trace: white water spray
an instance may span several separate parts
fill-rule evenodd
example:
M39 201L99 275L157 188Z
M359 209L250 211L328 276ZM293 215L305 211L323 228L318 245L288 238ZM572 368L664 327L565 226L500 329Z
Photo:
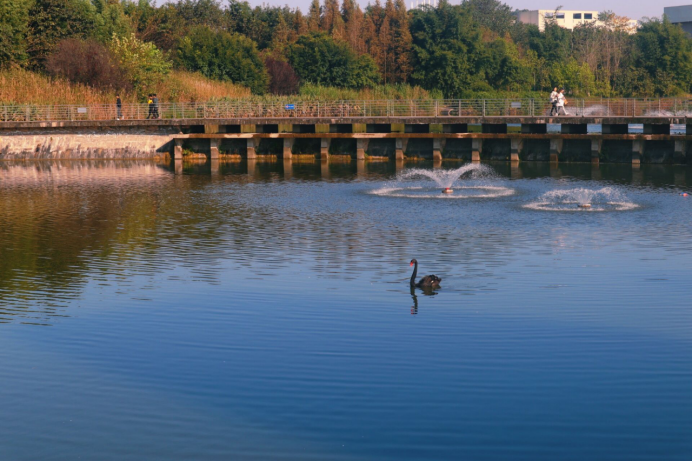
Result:
M548 211L588 211L597 212L630 210L638 207L638 205L629 201L621 191L612 187L606 187L596 190L581 188L549 191L538 198L537 201L527 204L523 207L530 209Z

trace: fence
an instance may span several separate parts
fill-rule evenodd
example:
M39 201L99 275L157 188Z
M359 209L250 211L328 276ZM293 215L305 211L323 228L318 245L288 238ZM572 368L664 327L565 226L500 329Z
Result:
M111 120L119 118L139 120L150 118L173 119L314 118L348 118L403 117L543 117L549 115L551 105L546 100L528 99L437 100L362 100L321 102L317 101L293 101L288 97L286 102L223 101L203 103L160 103L157 108L151 108L146 104L124 104L119 115L115 104L81 106L69 105L34 106L28 105L0 106L0 121L10 122L25 121L52 121ZM653 99L572 99L565 108L568 116L589 117L691 117L691 99L662 98Z

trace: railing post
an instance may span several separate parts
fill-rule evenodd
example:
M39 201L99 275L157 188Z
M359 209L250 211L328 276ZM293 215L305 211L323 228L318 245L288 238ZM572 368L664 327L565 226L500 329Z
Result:
M485 117L486 115L486 101L484 98L482 101L482 116Z

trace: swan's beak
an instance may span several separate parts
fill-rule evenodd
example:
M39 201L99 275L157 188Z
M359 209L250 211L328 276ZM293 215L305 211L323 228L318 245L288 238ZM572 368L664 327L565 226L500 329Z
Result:
M410 266L413 266L413 262L410 262Z

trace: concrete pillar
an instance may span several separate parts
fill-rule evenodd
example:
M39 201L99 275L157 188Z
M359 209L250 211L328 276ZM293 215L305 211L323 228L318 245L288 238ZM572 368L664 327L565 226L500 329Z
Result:
M511 162L510 167L510 178L513 179L521 179L522 177L521 171L519 167L519 162Z
M256 126L255 124L242 124L241 127L241 133L257 133Z
M293 133L293 126L292 124L288 124L284 123L286 124L278 124L278 133Z
M216 158L211 158L210 161L210 170L212 175L215 175L219 173L220 162L218 157Z
M325 160L329 158L329 150L331 139L329 138L321 138L320 157L321 159Z
M563 140L559 138L554 138L550 140L550 162L558 162L560 153L562 152L563 144Z
M321 177L324 178L328 178L330 177L329 168L329 163L327 159L321 159L320 164L321 162Z
M523 144L523 139L519 138L511 138L511 142L510 159L511 162L519 162L519 153L521 152Z
M472 147L471 158L472 162L480 162L480 154L482 150L483 146L483 139L472 139Z
M444 150L446 139L444 138L433 138L433 158L434 162L438 161L442 161L442 151ZM442 124L441 127L442 129Z
M521 124L521 133L526 134L547 134L547 124L543 123L531 123L529 124Z
M688 146L688 142L683 140L674 140L674 163L685 163L686 156L686 152L685 148Z
M209 139L210 143L210 159L214 159L218 160L219 158L219 147L221 143L221 139L211 138Z
M670 124L643 124L643 134L653 134L670 135Z
M366 151L368 148L369 140L367 139L357 139L357 160L364 160Z
M363 123L355 123L353 124L352 125L352 133L366 133L367 131L367 125Z
M561 134L587 134L587 124L561 124Z
M391 133L405 133L405 124L403 123L395 123L391 124Z
M182 158L176 158L178 159L174 159L174 171L176 175L182 175L183 173L183 163Z
M602 134L628 134L628 124L602 124Z
M593 138L591 141L591 160L592 164L594 164L598 165L599 163L599 157L600 157L602 141L601 138Z
M328 124L315 124L315 133L329 133L330 131L330 125Z
M181 139L175 139L174 142L174 156L173 156L175 160L182 160L183 155L182 152L182 148L183 140Z
M293 173L292 166L292 162L291 158L284 158L283 163L284 177L285 179L289 179L291 178Z
M401 171L404 167L404 160L402 159L396 159L395 164L395 170L397 171Z
M247 141L247 158L250 159L256 159L256 147L258 143L259 145L259 141L254 138L248 138Z
M639 166L641 162L641 158L643 153L644 144L644 140L633 140L632 145L632 164Z
M360 160L357 159L357 176L363 176L365 173L365 160L362 159Z
M396 141L396 148L395 159L398 160L403 160L404 158L404 152L406 152L406 147L408 143L408 138L397 138Z
M283 141L283 159L291 159L292 157L292 149L295 139L293 138L284 138Z
M247 172L249 176L253 177L255 176L256 164L256 158L248 158L247 163Z
M507 124L482 124L481 129L482 127L482 133L486 133L499 134L507 133Z

